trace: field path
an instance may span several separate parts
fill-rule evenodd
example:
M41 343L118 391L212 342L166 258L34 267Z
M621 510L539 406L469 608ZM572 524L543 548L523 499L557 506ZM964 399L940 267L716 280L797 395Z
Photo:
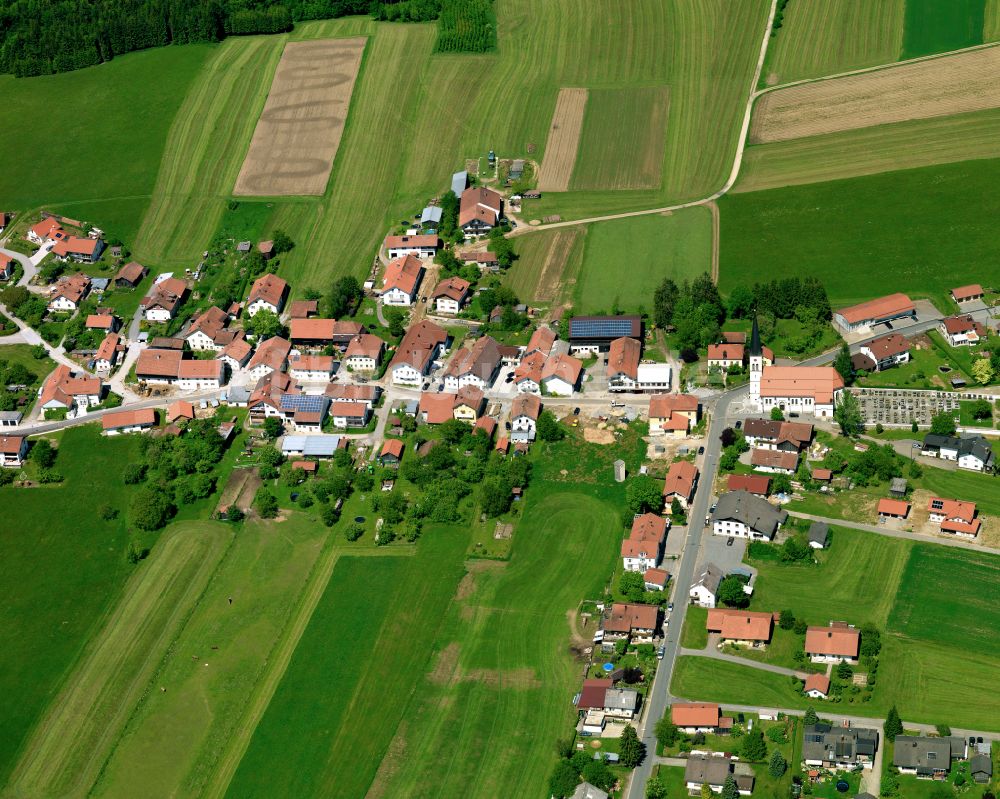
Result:
M707 204L712 216L712 248L711 277L713 282L718 284L719 278L720 244L720 214L718 206L714 200Z
M297 609L268 660L268 670L249 699L243 719L217 762L215 770L202 795L203 799L223 799L255 731L283 677L294 653L330 580L335 566L344 551L332 543L320 556L314 567ZM402 552L395 547L366 550L353 549L348 553L350 557L414 555L415 551Z
M158 544L153 557L137 566L119 603L29 739L9 784L15 796L51 796L80 795L89 791L123 727L167 649L201 595L233 538L223 524L201 523L195 533L190 527Z

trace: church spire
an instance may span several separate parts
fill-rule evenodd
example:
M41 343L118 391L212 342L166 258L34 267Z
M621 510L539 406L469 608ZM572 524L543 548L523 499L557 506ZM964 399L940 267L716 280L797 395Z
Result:
M748 354L750 357L761 356L763 353L756 314L755 314L753 319L750 345Z

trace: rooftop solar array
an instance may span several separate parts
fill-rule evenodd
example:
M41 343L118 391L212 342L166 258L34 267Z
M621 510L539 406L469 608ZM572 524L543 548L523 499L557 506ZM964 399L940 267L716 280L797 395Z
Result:
M600 338L613 339L625 336L638 336L640 327L640 318L635 316L624 316L612 317L573 317L570 321L570 339L589 338Z
M284 411L307 412L313 412L318 413L323 411L329 401L327 397L320 395L292 394L283 394L280 399L280 408Z

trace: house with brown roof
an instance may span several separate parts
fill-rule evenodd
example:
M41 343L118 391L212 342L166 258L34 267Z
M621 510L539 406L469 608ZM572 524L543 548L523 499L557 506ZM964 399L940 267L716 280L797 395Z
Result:
M297 318L291 320L289 324L289 338L296 347L320 348L331 345L342 346L347 346L351 340L362 333L365 328L359 323L348 320L337 320L330 318Z
M720 705L712 703L691 703L677 702L670 706L671 722L686 734L707 733L714 733L722 728L723 724Z
M116 333L108 333L99 346L94 358L94 370L100 372L109 372L114 368L117 363L119 355L123 348L121 344L120 336Z
M503 200L500 194L490 189L483 187L469 187L461 193L458 222L467 237L481 235L487 233L498 224L503 215Z
M286 394L300 392L299 388L293 384L289 375L281 371L271 371L258 379L247 401L247 406L251 421L258 423L269 417L283 417L281 398Z
M330 383L324 388L324 395L334 400L341 401L365 403L371 409L381 395L381 387L370 384L362 385L358 384Z
M58 221L51 217L46 217L28 229L26 237L29 241L41 245L54 241L59 241L65 238L67 235Z
M330 407L329 414L333 421L334 426L340 429L353 428L362 428L367 424L371 416L371 410L369 406L363 403L339 401L334 401Z
M908 340L903 336L897 333L890 333L860 346L859 353L871 361L874 365L874 369L865 369L865 371L879 371L906 363L910 360L910 345Z
M450 314L458 314L467 299L471 285L468 281L456 276L451 276L440 281L432 293L430 299L434 302L437 313Z
M172 423L181 420L193 420L195 417L195 412L194 405L189 402L181 400L177 400L168 406L166 416L167 421Z
M471 347L464 347L456 351L444 371L444 385L447 390L456 391L462 387L471 385L485 391L491 387L501 369L503 360L503 349L495 339L487 335L475 340Z
M651 436L668 435L676 437L684 437L698 421L700 405L698 398L692 395L683 394L659 393L651 395L649 409L649 431Z
M290 319L300 319L309 318L318 315L319 309L319 305L318 300L297 300L290 303L289 308L289 315Z
M448 333L442 328L426 319L408 328L391 361L388 369L393 384L402 385L420 385L427 374L431 371L434 361L446 346L449 339Z
M378 459L381 465L386 466L397 466L401 461L404 450L404 441L397 439L386 439L383 444Z
M641 354L641 342L631 337L621 337L611 341L609 345L607 360L608 391L634 391L638 382L638 371Z
M977 506L974 502L936 497L932 497L928 502L928 511L930 521L938 524L941 532L965 538L972 539L978 536L982 523L981 519L977 517Z
M550 353L557 336L554 330L546 325L542 325L534 330L524 351L525 356L537 351L547 358Z
M61 277L50 290L48 305L48 310L56 312L74 312L79 308L79 304L89 291L91 284L90 278L81 272L73 275Z
M671 463L666 475L663 491L664 499L668 510L676 498L683 509L687 509L694 494L698 478L698 469L692 462L680 460Z
M104 248L104 241L100 238L84 238L73 236L69 236L56 242L51 252L55 258L65 261L70 260L80 263L93 263L98 260Z
M529 353L523 357L514 372L514 384L518 392L541 395L542 372L546 362L547 356L536 350Z
M808 423L781 421L754 418L744 421L743 433L747 443L753 448L775 450L798 453L810 444L813 434L813 425Z
M189 348L195 351L208 351L221 352L224 347L233 340L233 334L226 337L221 335L226 329L229 319L228 313L215 306L211 306L193 319L183 337L187 343Z
M495 272L499 272L499 261L497 255L489 251L484 252L469 252L458 254L462 261L467 264L473 263L477 265L482 272L488 271Z
M488 416L480 416L476 421L474 425L474 431L481 430L491 441L497 428L497 420Z
M26 436L0 434L0 467L15 468L19 468L24 464L28 450L28 440Z
M877 510L879 523L884 523L888 520L893 519L906 519L910 509L910 503L904 500L883 498L878 501Z
M363 333L352 337L346 348L342 362L343 366L354 372L375 372L381 362L385 349L385 342L377 336Z
M387 236L383 242L389 259L403 258L411 255L417 258L424 259L433 258L440 246L440 238L435 234L422 234L408 235Z
M137 432L156 426L156 412L154 408L119 411L105 414L102 418L102 434L107 436Z
M227 375L226 371L227 367L223 361L215 360L182 359L178 365L175 384L181 390L197 391L221 388L226 382Z
M548 357L543 365L541 375L541 387L548 394L559 396L571 396L578 389L583 371L582 361L570 355L559 353Z
M279 337L273 337L266 340L258 346L246 368L249 378L256 380L273 371L283 371L286 367L292 344L286 339Z
M425 391L420 394L419 409L420 418L423 422L430 425L441 424L454 418L453 413L456 394L450 393Z
M729 474L727 477L727 491L745 491L751 494L761 497L768 497L770 486L770 478L763 475L749 475Z
M668 522L664 517L651 513L635 515L629 535L621 543L621 553L624 571L644 572L658 567L662 559L667 535Z
M176 278L168 277L155 282L149 293L141 302L143 308L146 321L157 323L166 322L173 318L177 310L184 300L188 291L186 281Z
M224 362L233 373L247 364L253 351L252 346L242 336L242 330L240 335L236 337L225 346L217 357Z
M73 373L67 365L59 364L48 376L39 390L39 408L43 410L63 410L84 409L100 403L104 392L104 387L100 378L87 375L83 373Z
M902 293L896 293L837 310L833 312L833 324L843 333L866 332L878 325L901 319L913 320L916 316L915 306L908 296Z
M417 292L424 273L424 267L420 260L414 255L407 255L393 260L386 266L381 294L382 305L401 307L411 306L417 300Z
M665 570L660 568L649 568L643 574L644 586L647 591L665 591L671 577L669 573Z
M515 443L524 442L530 442L535 439L537 423L542 407L541 399L532 394L522 393L513 399L510 413L511 423L510 440Z
M721 643L754 648L763 648L770 642L773 631L774 614L770 613L718 608L712 608L707 611L706 628L709 633L718 635Z
M812 662L823 663L838 663L843 660L851 663L857 663L860 645L860 632L852 625L842 622L831 621L827 627L811 626L807 628L804 650Z
M301 354L297 359L289 361L289 372L292 378L300 382L316 382L327 383L335 372L336 364L334 356Z
M791 475L795 473L798 465L798 453L786 451L766 449L752 449L751 454L751 466L758 471Z
M273 240L263 240L258 243L257 248L265 260L270 260L274 257L275 253L274 243Z
M120 268L115 277L114 281L116 286L120 288L135 288L145 277L148 273L149 269L134 261L126 264Z
M981 284L972 284L952 289L951 294L953 300L960 305L964 303L983 300L985 293Z
M942 319L939 324L939 332L952 347L978 345L988 336L987 326L975 320L969 315L957 315Z
M744 344L737 344L723 343L708 345L707 350L707 364L709 369L716 368L727 370L734 366L742 368L746 357Z
M700 753L690 755L685 762L684 783L689 794L697 794L703 785L708 785L714 794L721 793L730 780L735 783L739 796L751 796L755 783L755 773L749 764L741 762L736 758L718 753Z
M485 405L485 396L482 390L475 386L468 385L462 387L457 393L454 400L453 417L458 420L473 423L478 419Z
M13 257L0 253L0 280L8 280L13 276L16 262Z
M812 699L826 699L829 693L830 687L830 678L824 674L818 673L811 673L807 677L804 683L803 692Z
M265 309L279 315L284 306L289 290L288 283L281 278L271 273L266 273L255 280L252 286L247 300L246 311L249 317L253 317L258 311Z
M627 603L614 603L609 614L602 624L605 635L605 640L627 638L633 643L651 643L657 627L658 615L658 607L651 605L647 605Z
M172 384L176 378L180 362L183 357L183 351L172 349L165 349L149 348L140 352L135 367L135 377L140 382L159 384Z

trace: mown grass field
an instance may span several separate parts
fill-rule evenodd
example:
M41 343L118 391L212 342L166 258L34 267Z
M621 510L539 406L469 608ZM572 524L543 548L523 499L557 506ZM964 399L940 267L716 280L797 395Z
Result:
M575 166L569 187L574 190L654 189L660 187L670 95L667 87L642 87L626 89L592 89L589 93Z
M906 0L902 57L906 59L969 47L983 42L985 0L950 0L944 4L937 0Z
M198 601L232 539L232 530L219 522L182 522L167 530L147 561L135 569L114 609L101 630L89 641L85 654L29 738L9 783L13 793L28 796L75 795L88 790L102 767L136 702L147 690L162 653L173 643L194 604Z
M18 79L0 75L0 206L5 210L44 208L63 211L70 216L97 224L109 233L130 241L134 236L154 186L169 128L187 90L214 49L209 44L162 48L119 57L102 65L58 75Z
M739 179L733 190L737 193L819 182L976 159L1000 158L1000 109L989 110L882 125L861 129L751 146L746 149Z
M136 440L126 437L101 440L96 429L89 426L69 429L61 436L59 456L55 467L65 478L64 486L23 489L7 487L0 489L4 520L0 527L0 581L4 586L5 623L0 630L0 644L5 655L0 660L0 691L5 697L5 721L0 730L0 784L6 783L23 743L76 663L91 636L96 633L132 571L123 558L128 537L124 520L102 521L96 508L103 503L127 509L127 490L121 479L122 468L135 453Z
M990 646L1000 632L1000 617L993 601L1000 557L862 533L838 528L828 559L815 569L762 562L752 606L756 609L789 609L816 625L839 618L857 624L871 621L883 631L883 646L874 697L870 703L829 705L859 715L883 716L894 703L906 720L934 723L941 721L975 729L999 729L1000 699L989 688L1000 662ZM744 666L684 657L679 661L672 690L682 697L746 704L803 708L810 704L827 707L826 703L812 702L793 689L788 678L756 671ZM857 577L859 583L852 589L848 584Z
M217 765L240 728L268 669L276 667L275 649L291 617L298 611L300 595L329 532L326 528L296 513L279 527L258 522L248 523L240 529L182 629L167 650L156 652L156 674L148 690L132 711L127 725L111 752L91 795L105 797L130 797L139 792L150 798L202 794ZM192 533L189 523L173 535ZM225 526L202 522L195 525Z
M971 281L989 284L1000 281L1000 267L994 257L993 221L1000 210L1000 198L988 190L1000 179L1000 159L958 163L730 196L720 199L722 248L720 260L720 285L724 292L739 283L751 283L768 274L821 276L834 306L862 301L896 290L904 290L913 297L929 297L944 304L958 274Z
M763 77L768 86L796 80L826 76L840 72L894 62L899 56L903 39L905 0L881 0L877 2L858 2L854 0L811 0L805 3L789 3L785 10L783 24L770 44Z
M583 241L583 258L574 293L574 308L579 313L592 313L611 310L613 306L632 312L652 309L652 294L663 278L669 276L678 282L711 271L712 251L712 221L710 209L703 207L696 207L675 212L668 216L654 215L601 222L590 225Z
M566 296L571 296L577 281L584 252L584 238L589 228L585 226L573 226L565 228L540 232L518 237L515 244L518 259L505 275L504 281L522 300L533 300L540 303L552 303Z

